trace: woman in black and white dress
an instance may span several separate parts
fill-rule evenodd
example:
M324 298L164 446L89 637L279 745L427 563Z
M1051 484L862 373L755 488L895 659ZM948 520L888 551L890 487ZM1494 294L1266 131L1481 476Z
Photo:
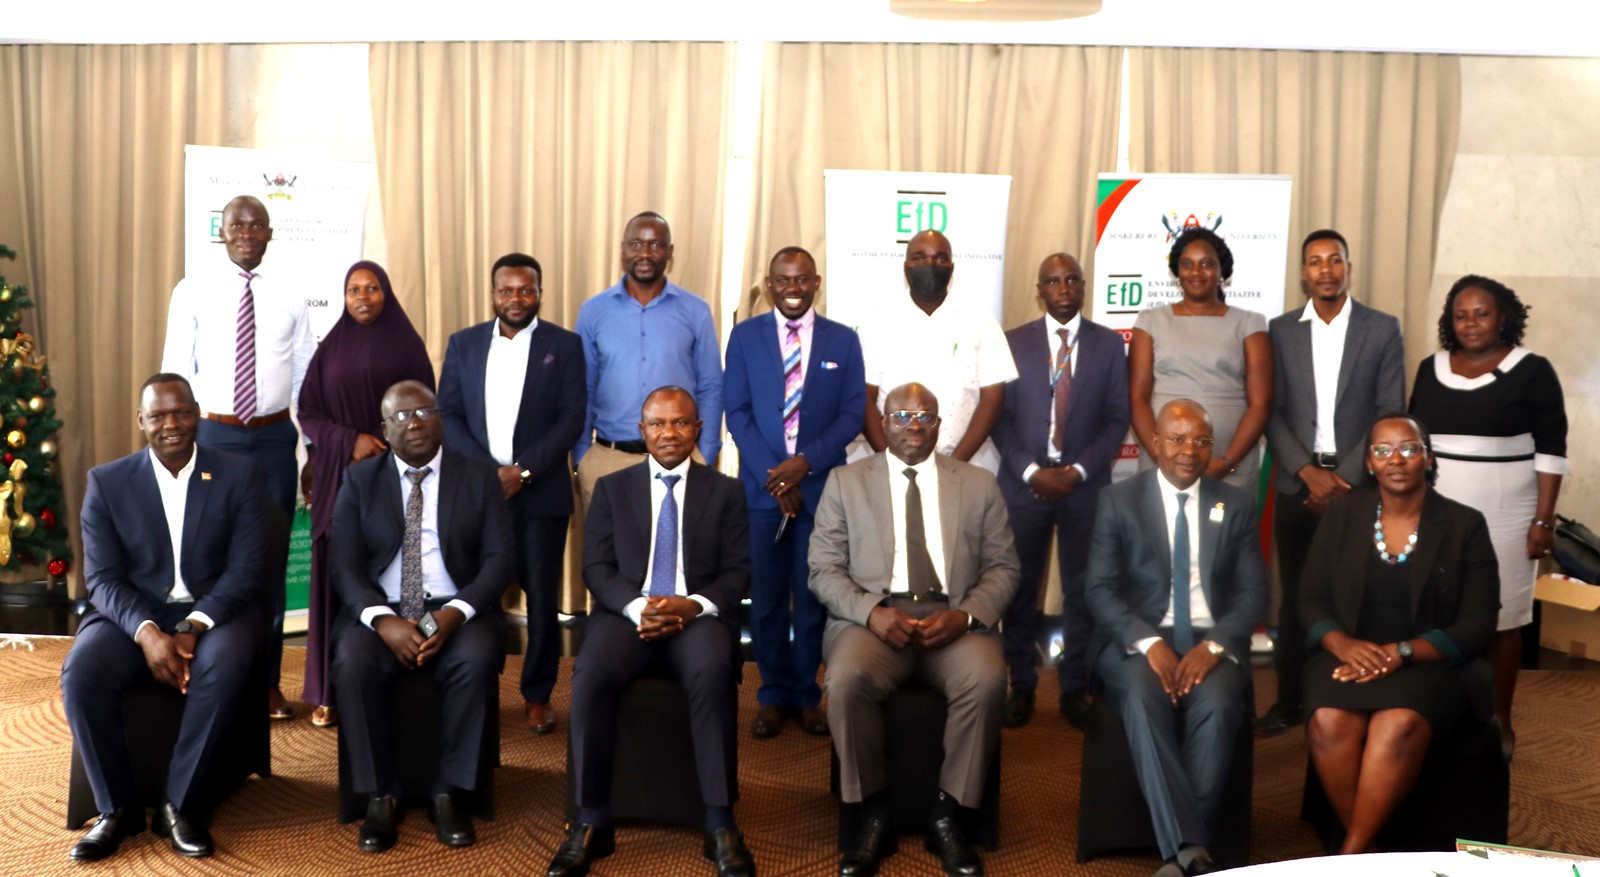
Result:
M1438 326L1442 350L1420 363L1409 410L1433 432L1433 451L1439 462L1438 492L1479 510L1487 519L1500 570L1501 603L1497 636L1490 652L1496 679L1496 711L1503 728L1508 755L1514 742L1510 708L1521 657L1521 628L1532 621L1533 585L1537 560L1552 551L1555 508L1563 476L1569 471L1566 449L1567 421L1560 383L1550 361L1521 347L1529 310L1509 287L1486 277L1465 275L1449 290Z

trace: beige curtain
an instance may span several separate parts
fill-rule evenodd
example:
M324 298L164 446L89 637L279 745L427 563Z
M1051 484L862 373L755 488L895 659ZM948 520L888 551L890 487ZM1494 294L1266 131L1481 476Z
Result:
M19 252L19 261L0 266L0 273L28 287L38 309L24 320L25 329L37 332L50 363L62 429L59 460L75 551L81 557L76 516L88 468L131 452L142 443L134 419L139 384L159 367L167 302L174 284L183 275L183 145L222 145L226 131L227 48L223 46L0 46L0 238Z
M1120 49L1052 46L785 43L768 45L760 132L755 159L755 187L744 288L761 283L770 255L783 246L798 244L816 253L826 282L823 172L825 168L1010 174L1013 178L1008 224L1004 325L1012 326L1039 314L1033 282L1041 258L1060 249L1076 253L1087 265L1092 259L1095 174L1116 170ZM763 300L752 312L769 308Z
M1359 299L1401 318L1410 361L1435 347L1435 319L1427 303L1440 215L1451 173L1460 120L1460 65L1455 56L1354 53L1179 49L1130 49L1131 165L1133 172L1266 173L1294 175L1286 304L1299 303L1299 240L1322 226L1336 228L1351 242L1352 290Z
M721 43L492 43L380 43L370 47L369 65L378 170L391 273L397 292L438 362L450 333L492 316L488 271L496 257L517 250L537 257L544 269L541 317L571 329L581 302L619 279L621 230L629 217L646 209L662 213L671 224L676 251L670 277L715 304L720 268L730 51Z

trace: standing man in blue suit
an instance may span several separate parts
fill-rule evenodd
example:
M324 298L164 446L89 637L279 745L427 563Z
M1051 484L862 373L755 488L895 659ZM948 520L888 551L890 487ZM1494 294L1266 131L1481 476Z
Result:
M1085 276L1075 256L1057 252L1040 263L1036 289L1047 314L1006 333L1019 378L1005 385L1005 400L993 437L1002 460L998 483L1006 500L1021 567L1020 585L1003 621L1003 643L1010 674L1010 692L1002 719L1008 727L1023 727L1032 715L1037 675L1035 650L1040 609L1038 592L1047 570L1051 530L1055 531L1063 600L1063 650L1059 670L1060 710L1075 727L1082 727L1088 716L1088 641L1094 625L1082 595L1095 507L1100 490L1110 483L1111 468L1129 428L1130 403L1125 345L1118 333L1081 317Z
M1180 398L1164 404L1157 418L1156 466L1101 492L1093 532L1085 597L1097 623L1096 672L1104 682L1106 699L1123 721L1138 778L1165 862L1153 877L1190 877L1218 870L1209 853L1238 732L1252 717L1247 680L1250 639L1268 598L1253 495L1219 480L1202 477L1211 460L1214 438L1210 416L1198 403Z
M576 334L539 318L543 269L533 257L515 252L498 259L490 270L495 319L457 332L450 337L440 379L439 406L444 418L445 444L455 452L495 465L511 514L519 578L527 603L528 643L520 684L529 728L536 734L550 734L556 723L549 701L557 676L561 648L556 617L569 520L574 508L569 454L583 429L587 398L582 344Z
M268 548L267 497L254 461L195 445L200 410L185 377L163 372L144 382L138 418L149 448L90 470L81 516L84 572L91 608L83 620L61 672L64 709L102 817L70 850L73 860L98 860L115 853L122 838L142 832L146 816L136 800L131 760L151 755L127 751L120 694L149 677L185 693L187 703L167 771L167 800L157 810L151 828L170 839L173 850L188 857L208 857L214 850L200 799L210 764L244 699L246 678L268 632L263 573Z
M821 282L811 253L792 245L774 254L765 283L775 310L737 325L730 334L723 385L729 430L740 452L740 474L750 512L752 642L762 681L751 735L761 739L778 735L786 717L795 716L808 734L827 734L828 727L817 680L826 611L809 590L807 556L816 505L831 470L845 463L845 447L859 431L867 394L860 341L853 330L816 314L812 304Z

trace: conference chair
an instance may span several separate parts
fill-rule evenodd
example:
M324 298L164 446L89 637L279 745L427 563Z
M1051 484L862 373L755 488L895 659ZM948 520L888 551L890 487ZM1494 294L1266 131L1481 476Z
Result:
M703 829L705 812L696 767L687 694L678 681L665 671L648 673L633 680L622 692L617 702L616 729L610 809L613 819L647 820ZM569 822L577 819L575 775L571 734L567 737L566 799Z

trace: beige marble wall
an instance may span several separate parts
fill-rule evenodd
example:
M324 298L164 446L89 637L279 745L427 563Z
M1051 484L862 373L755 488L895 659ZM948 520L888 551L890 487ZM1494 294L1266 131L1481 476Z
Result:
M1600 443L1593 440L1600 425L1600 315L1588 298L1600 292L1600 112L1600 59L1468 57L1462 59L1462 121L1457 155L1441 222L1428 307L1437 312L1450 285L1464 273L1486 274L1511 286L1532 309L1524 345L1552 360L1566 394L1572 474L1565 480L1558 511L1592 524L1600 523ZM1438 347L1436 337L1406 339L1412 374L1418 361Z

